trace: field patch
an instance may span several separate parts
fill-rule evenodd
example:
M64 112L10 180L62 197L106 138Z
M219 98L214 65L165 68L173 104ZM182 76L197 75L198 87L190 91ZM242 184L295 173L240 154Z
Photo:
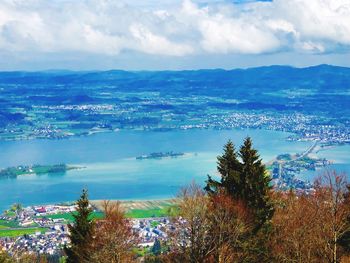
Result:
M126 218L146 218L161 217L165 217L175 215L177 210L176 207L176 199L164 199L162 200L151 200L129 201L115 201L111 200L111 202L119 202L124 209L126 213ZM99 210L103 209L102 205L103 201L98 200L90 202Z
M19 227L17 222L15 221L9 221L1 219L0 220L0 225L6 227L11 228L15 228Z
M25 228L21 229L0 229L0 237L14 237L21 236L26 234L31 235L29 234L33 234L39 231L42 233L43 233L48 229L44 228Z

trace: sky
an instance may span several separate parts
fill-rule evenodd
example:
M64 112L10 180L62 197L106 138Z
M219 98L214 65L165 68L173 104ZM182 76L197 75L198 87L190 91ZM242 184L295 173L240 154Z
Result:
M131 70L173 70L211 68L243 68L270 65L288 65L303 67L321 64L330 64L350 67L350 0L276 0L272 1L234 0L126 0L0 0L0 70L45 70L50 69L95 70L120 69Z

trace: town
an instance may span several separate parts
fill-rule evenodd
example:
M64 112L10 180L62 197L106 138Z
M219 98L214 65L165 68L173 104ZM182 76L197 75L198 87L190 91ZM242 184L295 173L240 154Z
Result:
M50 205L22 207L19 205L13 207L0 216L0 246L10 254L14 255L22 253L53 255L61 255L63 247L70 244L68 224L73 222L72 214L76 212L76 205L70 204L65 205ZM138 218L129 218L130 225L133 232L137 237L137 247L141 250L152 247L156 240L167 242L170 233L175 231L177 225L171 222L169 216L160 216L162 217ZM103 217L103 214L93 207L93 216L97 219Z
M269 170L271 174L273 184L276 189L283 190L294 189L298 191L304 192L313 191L313 183L309 181L302 180L299 176L301 172L306 171L314 171L317 169L321 169L331 164L332 163L324 158L317 158L317 156L310 156L315 150L323 147L323 144L319 145L319 141L314 141L312 145L302 153L297 153L293 155L289 154L281 154L277 156L275 160L270 161L267 165Z

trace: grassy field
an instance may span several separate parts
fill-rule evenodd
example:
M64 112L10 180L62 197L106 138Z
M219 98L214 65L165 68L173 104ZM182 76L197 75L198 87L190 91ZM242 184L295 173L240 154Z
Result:
M15 217L16 215L17 214L13 211L9 210L5 212L6 215L10 217Z
M177 210L176 207L176 199L165 199L163 200L150 200L128 201L121 201L120 203L122 207L126 213L126 217L131 218L146 218L159 217L175 215ZM99 209L103 209L102 202L101 200L95 200L91 202ZM110 201L113 202L119 202L117 201Z
M150 224L152 228L153 226L153 228L159 225L160 223L157 221L152 221Z
M0 237L14 237L21 236L27 234L33 234L38 231L42 232L43 233L48 229L44 228L28 228L24 229L25 228L21 229L0 229Z
M2 226L10 228L17 228L18 226L18 225L15 221L11 221L1 220L0 218L0 226Z
M161 217L173 215L174 211L174 207L169 205L170 206L165 206L161 208L145 209L133 209L129 210L126 214L126 217L131 218L144 218Z
M131 218L145 218L158 217L169 216L173 210L172 206L168 205L160 208L156 208L150 209L152 208L140 209L134 209L128 210L127 214L126 212L126 217ZM69 222L73 222L74 218L72 213L64 213L60 214L50 215L45 216L45 217L53 219L64 219ZM100 219L104 217L104 214L101 212L93 212L92 218L96 219Z

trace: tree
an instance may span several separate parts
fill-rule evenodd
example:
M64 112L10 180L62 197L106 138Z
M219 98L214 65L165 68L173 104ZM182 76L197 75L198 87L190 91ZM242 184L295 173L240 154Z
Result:
M230 139L224 147L224 152L222 156L217 156L217 169L221 177L220 182L216 181L209 176L208 175L207 185L205 189L208 193L213 194L217 193L223 186L229 194L233 195L236 193L242 192L240 188L242 184L240 176L241 166L240 162L237 158L237 154L234 145Z
M314 222L318 229L317 233L319 233L318 240L318 252L322 258L326 259L330 262L335 263L339 262L343 252L338 244L340 239L348 230L347 218L350 216L350 207L348 201L345 197L349 194L346 187L347 183L345 174L338 174L334 171L326 171L315 183L315 192L313 200L314 202L314 206L318 208L320 214Z
M207 215L210 223L209 231L211 239L211 243L210 262L216 262L220 263L223 262L227 263L234 262L242 262L245 257L244 249L246 242L246 233L250 232L251 226L250 214L245 205L232 199L231 197L224 193L220 193L210 197L209 202Z
M156 256L160 255L161 253L161 244L159 240L159 239L156 238L153 245L152 249L152 253Z
M333 171L326 171L315 183L315 189L313 193L307 194L295 195L294 193L284 194L282 201L278 206L272 221L274 225L273 240L273 251L280 262L299 262L338 263L344 254L342 250L338 245L342 237L347 232L348 228L347 218L350 214L350 207L346 197L348 194L344 175L340 175Z
M350 252L350 212L346 217L345 223L345 227L344 231L339 238L338 243L344 250L349 256ZM346 206L349 207L350 207L350 185L347 185L347 192L344 196L345 200L344 201Z
M133 235L130 222L126 218L120 202L103 201L102 205L105 216L105 218L96 222L96 235L93 241L93 250L91 258L92 258L94 263L122 263L133 262L133 256L132 249L136 244L136 237Z
M222 187L232 198L247 205L254 217L255 225L254 232L256 232L273 216L273 206L270 197L271 188L270 183L270 178L256 150L252 146L252 141L248 136L245 140L238 153L235 150L233 143L230 140L224 147L224 151L223 155L218 157L218 164L217 169L221 177L221 181L216 181L209 176L205 190L211 194L217 194Z
M208 211L208 198L203 190L199 186L193 183L191 185L181 190L178 198L179 216L175 220L176 230L171 241L172 251L168 257L169 262L191 262L189 263L205 262L205 261L209 254L212 246L210 233L209 231L210 223L207 215Z
M217 181L209 177L205 189L211 197L221 194L223 190L235 203L245 206L248 211L250 216L249 227L249 232L246 232L241 242L244 255L250 257L244 257L243 261L248 262L262 262L269 261L269 253L266 240L272 227L269 223L274 211L272 202L270 197L271 193L270 178L256 150L252 146L252 140L247 137L237 153L231 140L224 146L224 151L223 155L218 157L218 164L217 169L221 177L221 181ZM236 220L237 215L233 214L232 220Z
M67 263L80 263L91 262L91 245L93 237L95 224L92 218L92 209L89 204L88 195L87 190L84 189L81 196L77 201L77 211L73 214L74 220L74 224L69 224L68 226L70 233L70 237L71 243L69 247L65 247L65 252L67 256Z
M216 194L208 195L197 185L193 183L191 185L183 189L178 199L179 215L175 221L176 230L172 239L171 245L171 253L167 257L167 262L216 262L221 263L242 262L246 258L245 249L251 239L247 239L247 233L251 233L252 223L250 213L246 206L242 203L233 199L222 190Z
M276 210L272 220L274 228L271 241L272 250L277 262L304 262L315 263L320 262L316 252L317 246L317 238L315 222L317 218L318 214L317 208L313 206L313 202L311 200L312 196L304 194L298 196L292 191L285 193L276 193L276 199L279 200L276 206Z
M3 251L1 245L0 248L0 262L3 263L12 263L16 262L6 253L8 252Z
M272 202L270 199L270 197L272 186L270 186L270 178L266 171L265 167L262 162L256 150L252 146L252 141L249 137L245 139L244 144L240 147L239 155L242 161L241 172L240 176L243 183L242 189L242 193L237 193L238 199L241 195L241 199L246 202L247 205L251 210L255 217L255 232L261 228L267 221L271 219L274 211Z

